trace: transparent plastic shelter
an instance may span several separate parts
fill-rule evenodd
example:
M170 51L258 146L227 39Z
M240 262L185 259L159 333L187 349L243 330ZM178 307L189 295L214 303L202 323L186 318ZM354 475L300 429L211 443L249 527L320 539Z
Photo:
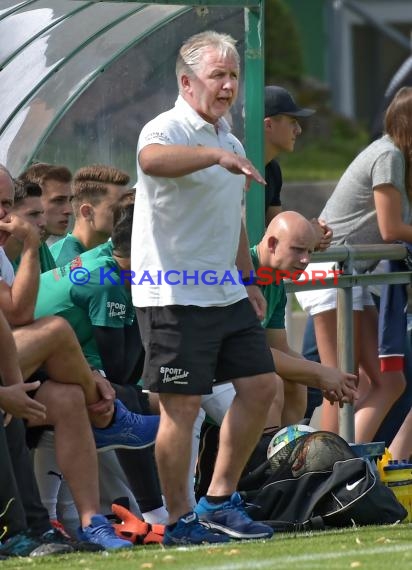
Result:
M263 171L263 143L261 129L263 118L263 0L224 0L220 2L203 0L180 0L159 2L64 0L0 0L0 161L16 176L34 160L66 165L73 170L83 165L95 163L111 164L128 171L133 181L135 176L135 150L139 131L146 122L160 112L173 106L177 93L175 62L177 52L183 40L193 34L208 29L229 33L237 39L242 59L242 83L239 97L232 114L234 132L245 143L249 157ZM263 228L263 192L261 187L252 189L248 196L248 225L252 242L259 237Z

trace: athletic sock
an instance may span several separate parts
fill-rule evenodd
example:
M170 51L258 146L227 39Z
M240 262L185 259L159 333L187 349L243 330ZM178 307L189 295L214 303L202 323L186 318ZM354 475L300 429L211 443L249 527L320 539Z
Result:
M218 496L214 496L206 495L206 500L211 504L218 504L229 501L231 499L231 495Z
M168 517L168 513L165 507L161 505L161 507L142 513L142 515L145 521L150 524L167 524Z

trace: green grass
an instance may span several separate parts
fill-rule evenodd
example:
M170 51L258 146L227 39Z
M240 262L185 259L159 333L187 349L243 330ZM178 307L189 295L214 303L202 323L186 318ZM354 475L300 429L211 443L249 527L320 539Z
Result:
M138 570L142 569L163 570L264 570L318 570L322 568L333 570L345 570L353 568L380 570L406 570L412 568L412 523L392 526L369 527L293 535L276 535L274 539L266 541L235 543L217 547L204 546L188 548L136 547L131 551L113 553L79 554L35 559L19 558L0 562L2 570L24 570L28 568L40 570L70 570L77 568L84 570Z
M321 181L338 180L346 168L357 154L368 144L368 135L365 130L342 119L335 119L330 135L316 136L312 134L297 140L295 151L291 153L282 153L279 158L282 169L283 179L288 182L301 181Z

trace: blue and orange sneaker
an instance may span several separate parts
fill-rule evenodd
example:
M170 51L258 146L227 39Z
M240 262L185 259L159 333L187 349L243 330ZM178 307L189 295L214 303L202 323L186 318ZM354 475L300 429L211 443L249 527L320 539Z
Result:
M154 444L156 437L159 424L160 416L156 415L143 415L130 412L117 398L114 403L115 407L113 424L105 428L93 428L97 451L105 451L118 448L131 449L142 449Z
M201 498L195 509L200 521L206 523L214 530L225 534L234 539L254 539L271 538L273 534L273 529L269 526L260 522L253 521L246 512L245 508L245 504L239 493L234 492L229 500L218 504L213 504L208 502L205 497Z

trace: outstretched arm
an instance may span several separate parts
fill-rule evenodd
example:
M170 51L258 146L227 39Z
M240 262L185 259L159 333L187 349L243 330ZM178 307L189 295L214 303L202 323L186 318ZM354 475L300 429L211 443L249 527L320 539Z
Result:
M138 156L138 161L144 173L152 176L176 178L190 174L214 165L219 165L226 169L234 174L243 174L247 177L246 187L248 188L252 180L265 185L265 180L249 160L245 157L225 150L221 148L197 146L193 147L182 145L175 145L149 144L142 149Z

